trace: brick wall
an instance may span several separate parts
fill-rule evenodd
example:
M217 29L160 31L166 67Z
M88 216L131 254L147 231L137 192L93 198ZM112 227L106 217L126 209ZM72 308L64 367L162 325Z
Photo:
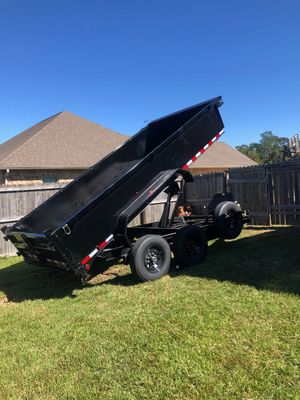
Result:
M203 175L209 173L216 173L223 172L227 169L225 167L223 168L191 168L187 169L191 172L191 174L195 176L198 175Z
M55 183L62 184L67 184L79 175L84 170L10 170L8 174L3 169L0 173L0 185L14 186L27 185L32 185L51 184Z
M5 184L10 186L31 185L40 185L46 183L52 183L67 184L79 175L84 170L10 170L8 174L4 170L0 170L0 186ZM202 175L208 173L220 172L224 172L225 168L190 168L189 171L194 175Z

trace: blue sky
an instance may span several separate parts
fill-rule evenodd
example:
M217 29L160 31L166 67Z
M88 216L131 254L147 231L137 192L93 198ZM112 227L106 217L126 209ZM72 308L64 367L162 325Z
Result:
M37 122L62 110L68 110L123 133L132 134L144 126L145 122L212 97L223 95L224 104L221 110L227 133L223 140L233 145L257 141L261 132L271 130L278 135L289 136L300 131L300 0L204 1L154 0L150 1L52 0L0 0L0 143Z

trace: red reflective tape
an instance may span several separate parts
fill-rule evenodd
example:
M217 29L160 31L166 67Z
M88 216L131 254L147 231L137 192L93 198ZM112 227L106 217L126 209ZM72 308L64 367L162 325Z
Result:
M188 165L186 164L181 168L184 170L188 168Z
M91 257L90 259L90 256L86 256L81 262L82 265L85 265L89 260L90 262Z
M113 234L112 234L106 238L102 243L97 246L98 249L103 249L113 238Z
M105 241L101 243L98 247L100 249L101 249L106 246L107 242Z
M200 151L200 152L202 155L205 151L203 147Z
M214 143L213 142L211 139L208 143L209 147L210 146Z
M217 140L221 135L222 133L221 132L217 134L216 136Z
M197 159L196 154L193 158L192 156L192 162L193 162Z

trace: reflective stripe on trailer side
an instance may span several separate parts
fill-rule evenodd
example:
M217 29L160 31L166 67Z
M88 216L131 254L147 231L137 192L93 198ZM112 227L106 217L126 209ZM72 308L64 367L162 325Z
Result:
M201 155L217 140L218 140L223 133L224 133L224 129L223 129L214 137L194 156L184 165L183 165L182 169L184 170L186 169Z
M112 234L109 236L101 243L88 255L79 263L82 265L84 265L88 263L99 251L100 250L104 249L109 242L113 239L113 235Z

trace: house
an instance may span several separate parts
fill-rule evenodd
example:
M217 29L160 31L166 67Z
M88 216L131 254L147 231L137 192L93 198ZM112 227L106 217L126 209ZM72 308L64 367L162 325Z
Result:
M64 111L42 121L0 145L0 185L35 185L51 183L66 184L75 178L83 171L124 143L128 137L80 117L70 112Z
M257 163L248 157L229 145L223 142L216 142L210 147L190 166L189 171L194 175L202 175L206 173L223 172L228 169L232 168L236 168L257 165Z
M65 111L54 115L42 121L0 145L0 185L18 185L65 184L71 181L86 169L94 164L126 141L128 137L80 117L70 112ZM255 162L232 147L222 142L217 142L210 147L193 163L189 169L192 174L197 175L212 172L220 172L229 168L256 165Z

